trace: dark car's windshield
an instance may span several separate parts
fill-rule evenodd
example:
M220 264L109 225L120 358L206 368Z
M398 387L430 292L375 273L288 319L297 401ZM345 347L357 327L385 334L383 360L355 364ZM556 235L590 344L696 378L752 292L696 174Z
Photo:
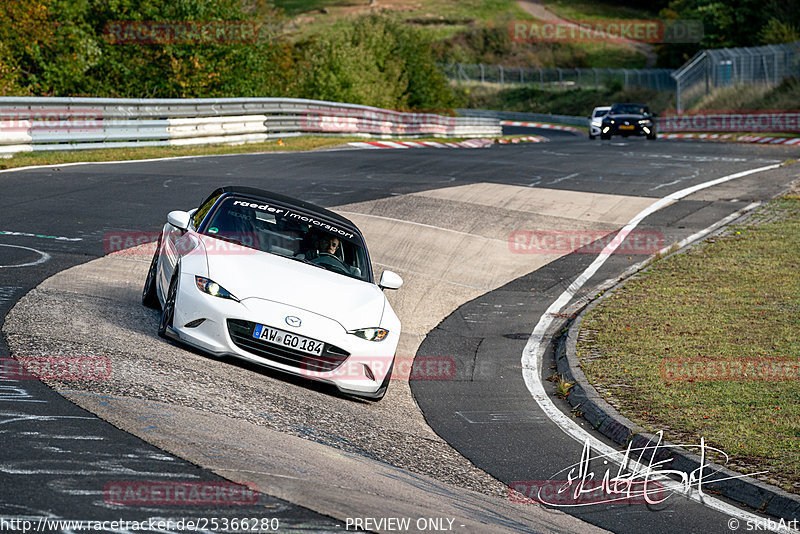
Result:
M371 281L364 244L360 236L349 230L337 227L335 223L267 202L235 197L226 197L201 224L200 233L209 236L234 242L247 247L316 265L331 271L365 281Z
M645 106L634 104L615 104L610 110L609 114L621 114L644 115L649 114L649 109Z

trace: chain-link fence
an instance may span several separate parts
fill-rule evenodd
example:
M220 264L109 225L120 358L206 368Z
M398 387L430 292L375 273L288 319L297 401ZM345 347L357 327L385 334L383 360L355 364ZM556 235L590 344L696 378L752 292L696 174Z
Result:
M598 68L534 68L476 64L449 63L439 65L449 79L461 82L478 82L484 84L512 85L535 84L543 88L547 87L555 88L588 87L597 89L618 86L626 89L635 88L643 88L661 91L674 91L676 87L675 79L671 75L674 71L670 69L620 69Z
M729 48L700 51L682 67L673 73L677 86L676 95L676 110L681 111L690 107L703 97L717 88L740 85L775 85L788 76L800 76L800 42L788 44L741 48Z

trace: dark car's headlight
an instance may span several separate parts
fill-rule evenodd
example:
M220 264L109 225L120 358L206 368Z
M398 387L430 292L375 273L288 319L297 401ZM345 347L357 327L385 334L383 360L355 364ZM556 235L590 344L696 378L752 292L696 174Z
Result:
M386 338L389 332L388 330L381 328L362 328L364 329L359 329L348 332L349 333L366 340L373 341L381 341Z
M212 280L199 276L195 276L197 286L200 291L213 296L233 300L238 302L238 299L224 288Z
M648 125L652 122L648 119L642 119L637 122L641 125Z

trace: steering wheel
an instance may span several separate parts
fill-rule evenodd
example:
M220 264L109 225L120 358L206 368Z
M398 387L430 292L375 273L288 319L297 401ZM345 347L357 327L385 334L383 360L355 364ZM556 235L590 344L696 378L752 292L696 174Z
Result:
M325 266L329 266L335 270L347 275L351 274L349 268L345 265L341 259L330 253L324 252L320 252L317 257L310 261Z

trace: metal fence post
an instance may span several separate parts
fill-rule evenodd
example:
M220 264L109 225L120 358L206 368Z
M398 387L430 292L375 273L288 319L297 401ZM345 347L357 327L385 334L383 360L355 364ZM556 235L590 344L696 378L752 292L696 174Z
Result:
M485 75L484 68L483 64L479 64L481 73L481 84L484 84L485 82Z

